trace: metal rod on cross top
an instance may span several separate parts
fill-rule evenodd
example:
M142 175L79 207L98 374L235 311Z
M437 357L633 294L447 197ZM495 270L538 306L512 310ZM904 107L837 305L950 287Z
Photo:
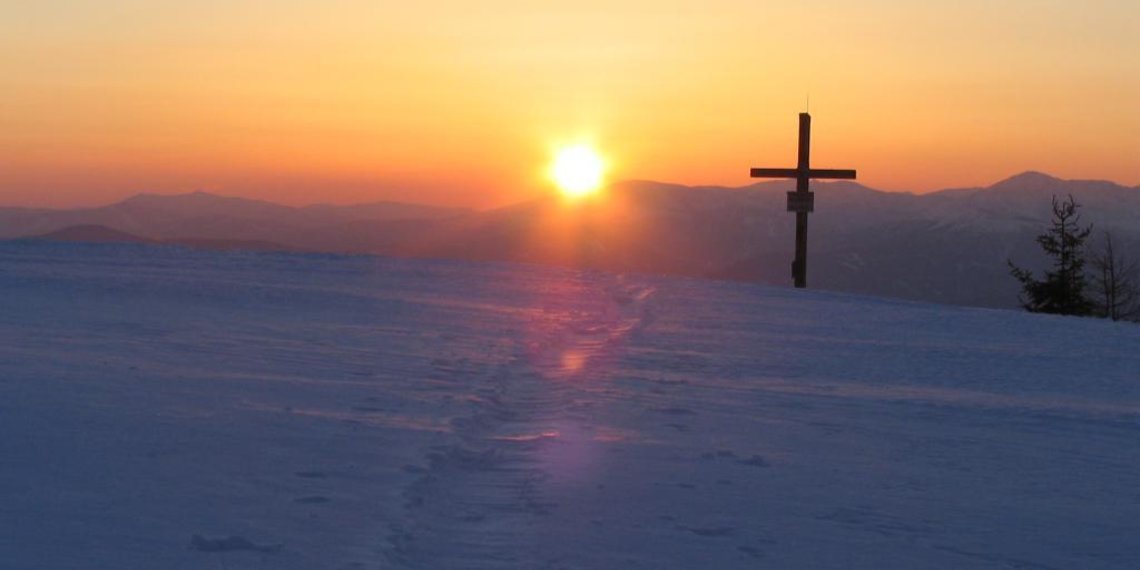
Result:
M751 168L751 178L793 178L797 180L796 190L787 194L787 211L796 213L796 245L795 258L792 264L792 274L796 288L806 288L807 254L807 215L814 210L814 193L809 190L809 180L814 179L856 179L856 170L824 169L811 169L810 161L811 116L807 113L799 113L799 146L798 163L796 168Z

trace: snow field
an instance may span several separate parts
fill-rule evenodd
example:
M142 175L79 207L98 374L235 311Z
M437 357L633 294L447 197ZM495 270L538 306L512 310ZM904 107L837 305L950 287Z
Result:
M0 251L0 555L5 568L803 568L1133 568L1140 565L1140 327L1101 321L946 307L812 291L524 266L308 255L210 253L140 246L3 244Z

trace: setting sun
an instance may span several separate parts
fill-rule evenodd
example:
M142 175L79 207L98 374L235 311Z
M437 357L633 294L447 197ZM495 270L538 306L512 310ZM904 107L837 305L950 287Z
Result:
M573 197L582 196L597 191L601 185L605 166L600 156L590 147L580 145L560 149L556 155L551 172L551 176L562 192L567 195Z

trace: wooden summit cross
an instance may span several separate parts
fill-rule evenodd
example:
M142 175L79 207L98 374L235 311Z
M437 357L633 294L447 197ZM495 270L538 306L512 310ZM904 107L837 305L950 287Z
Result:
M797 168L751 168L751 178L793 178L797 180L796 191L787 193L787 211L796 213L796 247L795 258L792 264L792 274L796 288L806 288L807 217L814 209L814 193L809 191L809 179L856 179L856 170L814 169L810 168L810 148L811 118L808 113L799 113L799 143L798 164Z

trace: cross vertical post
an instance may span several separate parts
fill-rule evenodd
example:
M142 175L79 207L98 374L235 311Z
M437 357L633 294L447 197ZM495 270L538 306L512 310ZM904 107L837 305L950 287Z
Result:
M810 179L856 179L856 170L812 169L810 165L811 127L811 116L807 113L799 113L799 139L797 167L793 169L771 168L752 168L750 173L752 178L795 178L797 182L795 191L787 194L787 211L796 213L796 232L795 257L791 267L795 288L806 288L807 248L807 230L808 214L814 210L814 195L809 188Z
M812 201L814 197L809 190L809 179L807 174L810 170L811 116L807 113L800 113L799 118L799 143L798 150L797 183L796 192ZM796 216L795 256L792 265L792 274L795 288L806 288L807 258L807 227L809 210L800 209L795 212Z

